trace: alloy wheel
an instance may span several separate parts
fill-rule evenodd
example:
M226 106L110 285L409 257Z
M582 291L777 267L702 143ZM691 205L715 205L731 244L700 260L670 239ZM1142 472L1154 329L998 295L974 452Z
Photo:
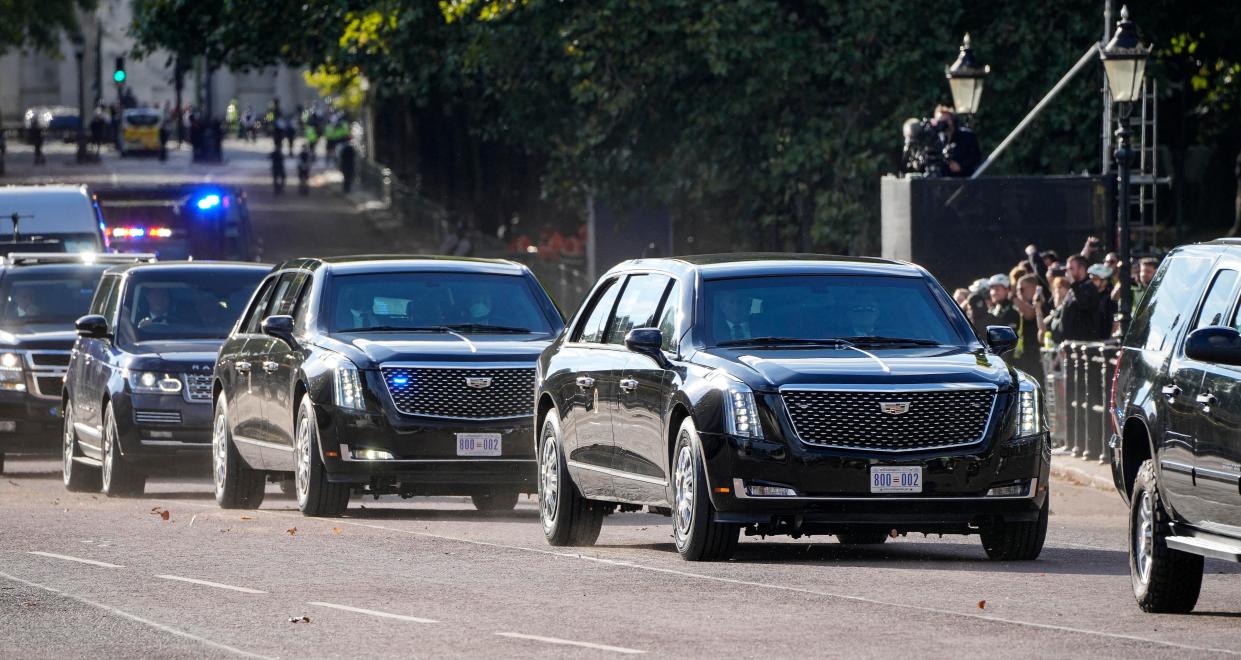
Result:
M297 463L295 477L295 488L299 505L304 508L308 500L311 468L312 435L311 418L305 415L299 422L297 437Z
M110 424L105 424L102 446L103 459L102 484L104 492L108 492L111 490L112 474L114 468L113 445L115 441L113 426Z
M1138 508L1138 523L1135 527L1134 540L1134 556L1139 580L1144 584L1149 583L1154 553L1154 525L1155 527L1152 490L1148 489L1143 491L1141 501Z
M227 435L227 422L226 415L221 411L216 417L212 438L213 448L213 468L215 487L217 496L224 492L227 475L228 444Z
M542 517L545 527L551 524L555 519L557 512L559 496L559 457L557 444L553 434L545 439L544 443L540 468L539 492Z
M678 453L674 477L675 490L674 494L675 504L674 518L679 535L683 537L689 534L693 520L694 495L695 477L693 452L690 443L684 443Z
M65 420L63 436L63 467L62 465L63 478L66 485L70 482L73 466L75 443L72 418L67 406L66 405L65 416Z

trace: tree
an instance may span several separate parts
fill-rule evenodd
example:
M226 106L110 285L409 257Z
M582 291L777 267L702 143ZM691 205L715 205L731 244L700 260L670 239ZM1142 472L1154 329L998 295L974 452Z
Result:
M77 34L79 30L78 13L93 10L97 0L7 0L0 4L0 56L11 49L24 49L29 48L46 51L53 51L59 48L61 34Z

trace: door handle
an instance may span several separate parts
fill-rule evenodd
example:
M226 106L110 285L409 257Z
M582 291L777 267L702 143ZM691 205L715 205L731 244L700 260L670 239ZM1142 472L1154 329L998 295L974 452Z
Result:
M1207 393L1200 394L1195 397L1196 402L1202 405L1204 411L1209 412L1212 406L1217 405L1218 399L1211 393L1207 392Z
M575 381L578 387L584 390L593 388L595 384L595 379L588 376L578 376Z
M1181 387L1174 385L1168 385L1161 388L1161 393L1170 399L1178 398L1182 392Z
M619 388L627 393L634 391L638 386L638 380L630 378L626 378L619 381Z
M279 364L273 361L265 361L262 363L262 367L265 372L269 374L275 373L279 369Z
M235 363L235 369L238 373L245 374L249 374L251 370L251 362L239 361Z

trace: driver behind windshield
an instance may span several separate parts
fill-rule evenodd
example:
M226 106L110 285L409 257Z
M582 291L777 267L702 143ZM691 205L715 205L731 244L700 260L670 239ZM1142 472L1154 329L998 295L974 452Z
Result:
M137 324L139 328L145 328L154 325L167 325L172 322L170 318L172 311L172 303L170 295L166 288L158 287L147 287L145 301L148 312Z
M38 317L41 313L41 307L35 302L35 294L32 287L23 287L15 288L12 295L11 302L15 316L20 319L34 317Z

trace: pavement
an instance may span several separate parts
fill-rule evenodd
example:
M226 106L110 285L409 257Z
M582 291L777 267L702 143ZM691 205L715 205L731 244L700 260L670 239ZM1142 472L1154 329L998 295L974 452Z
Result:
M1051 468L1052 476L1077 485L1089 487L1110 493L1116 493L1116 487L1113 481L1110 464L1094 459L1088 459L1075 456L1064 450L1053 451Z

